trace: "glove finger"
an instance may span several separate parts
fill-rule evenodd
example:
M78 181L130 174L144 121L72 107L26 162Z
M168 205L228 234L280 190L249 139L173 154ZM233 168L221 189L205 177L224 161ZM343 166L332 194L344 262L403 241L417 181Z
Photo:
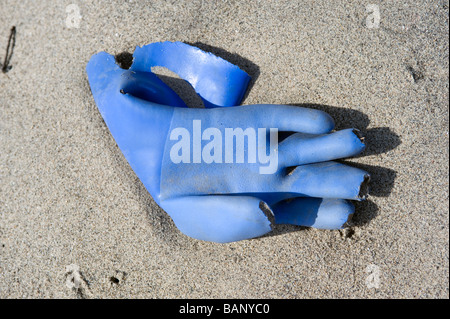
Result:
M317 228L322 229L340 229L346 227L348 222L350 221L354 213L355 209L353 205L350 201L342 199L305 198L295 198L282 201L271 206L271 208L275 216L275 224L290 224Z
M327 161L353 156L358 154L363 151L365 147L364 140L357 129L346 129L329 134L321 135L316 135L300 133L293 134L284 140L279 144L279 148L280 164L287 167Z
M368 183L370 179L370 175L366 172L360 169L336 162L330 162L332 161L298 166L284 178L280 186L282 192L292 192L307 197L330 198L334 198L358 200L362 200L366 199L368 190Z
M181 197L162 201L161 206L171 217L180 231L189 236L196 239L221 243L237 241L257 237L263 235L272 230L273 214L265 203L259 199L249 196L225 196L215 195L213 196L193 196Z
M334 127L334 122L331 116L324 112L319 110L289 105L261 104L254 104L236 107L232 109L237 113L231 113L228 115L237 121L242 118L249 123L253 123L253 126L261 128L274 128L280 131L286 131L299 132L311 134L325 134L330 132ZM232 111L230 110L220 110L224 113L217 112L217 115L224 114L225 116L225 111Z
M155 74L151 72L147 72L124 70L121 79L119 92L123 94L128 94L147 101L164 105L187 108L187 106L183 100L167 85Z
M104 101L106 99L111 101L120 99L120 93L132 95L138 98L155 103L179 107L187 107L182 99L168 86L154 74L150 72L143 72L126 70L122 69L116 64L115 57L105 52L101 52L92 56L86 68L92 93L97 102L100 95Z

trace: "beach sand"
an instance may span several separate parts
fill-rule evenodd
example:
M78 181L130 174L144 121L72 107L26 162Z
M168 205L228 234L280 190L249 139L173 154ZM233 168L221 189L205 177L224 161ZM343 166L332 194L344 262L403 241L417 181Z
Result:
M11 27L16 26L16 37L9 72L0 74L0 298L449 298L449 161L448 109L449 105L449 16L448 1L378 1L379 25L375 8L366 1L179 1L174 3L159 1L20 1L2 0L0 4L0 63L6 51ZM135 46L165 40L186 42L212 52L238 65L252 76L251 88L242 104L267 103L305 105L327 111L334 117L338 129L353 127L360 129L366 136L367 150L360 156L346 160L352 165L366 169L372 175L370 200L354 204L357 210L351 228L344 230L321 230L279 225L270 236L227 244L219 244L195 240L180 233L168 215L158 207L127 163L98 112L89 88L85 67L91 56L101 50L116 54L134 51Z

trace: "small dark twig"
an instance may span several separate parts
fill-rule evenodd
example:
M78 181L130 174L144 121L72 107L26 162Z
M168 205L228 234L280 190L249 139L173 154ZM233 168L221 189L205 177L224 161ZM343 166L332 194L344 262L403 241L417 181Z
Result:
M13 52L15 46L16 36L16 28L14 25L11 29L7 47L5 56L4 61L2 67L2 73L7 73L12 67L8 64L10 63Z

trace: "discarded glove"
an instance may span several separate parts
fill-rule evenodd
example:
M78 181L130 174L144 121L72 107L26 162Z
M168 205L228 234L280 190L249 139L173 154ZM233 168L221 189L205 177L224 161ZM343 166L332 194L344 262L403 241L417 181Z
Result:
M268 104L239 106L250 79L244 71L224 60L190 45L178 42L161 42L135 48L133 65L127 70L120 68L112 55L102 52L93 56L86 67L93 96L102 116L119 147L135 172L155 200L171 217L178 228L186 235L202 240L224 243L257 237L270 232L274 224L285 223L327 229L344 228L355 210L350 200L363 200L366 196L369 174L362 170L332 161L360 153L365 146L357 130L349 129L333 132L334 122L329 115L321 111L293 106ZM166 67L191 84L204 103L205 108L188 108L180 97L151 71L152 66ZM278 132L295 132L279 143Z

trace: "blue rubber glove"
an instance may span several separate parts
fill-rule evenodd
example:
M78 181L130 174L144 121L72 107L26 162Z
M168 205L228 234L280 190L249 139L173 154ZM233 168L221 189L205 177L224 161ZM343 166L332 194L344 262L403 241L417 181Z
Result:
M268 104L239 106L251 78L236 66L209 53L180 42L161 42L135 48L132 67L128 70L120 69L113 56L104 52L94 55L86 67L93 96L102 116L119 147L135 172L154 199L171 217L176 225L183 233L196 239L224 243L257 237L270 232L275 223L292 224L327 229L343 228L354 212L354 207L349 200L363 200L366 196L369 175L365 171L332 161L360 153L365 146L356 128L333 132L334 122L329 115L321 111L293 106ZM176 93L150 71L154 65L168 68L190 83L204 103L205 108L188 108ZM296 132L279 143L277 132Z

